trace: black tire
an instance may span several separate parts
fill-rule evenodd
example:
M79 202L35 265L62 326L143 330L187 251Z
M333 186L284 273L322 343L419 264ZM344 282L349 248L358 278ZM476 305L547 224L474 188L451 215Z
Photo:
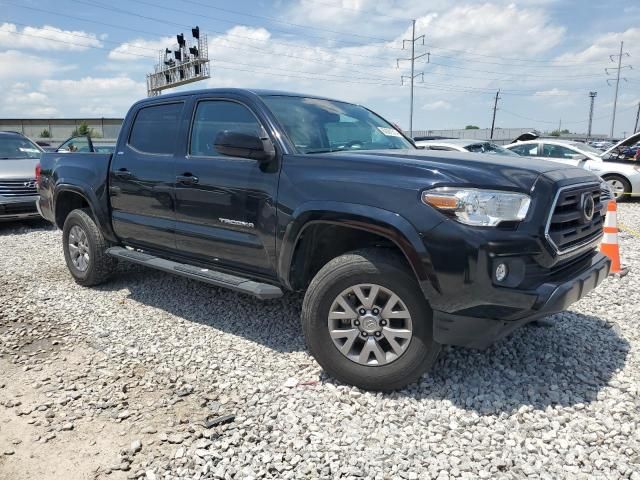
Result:
M328 374L342 382L356 386L366 390L383 391L395 390L417 381L435 363L442 346L433 340L432 312L413 274L402 260L396 255L383 249L368 249L349 253L333 259L320 270L310 284L304 299L302 313L302 325L307 345L313 356ZM413 335L403 354L390 363L377 366L363 365L348 358L339 351L329 334L328 321L329 312L335 299L348 288L359 284L376 284L388 289L398 295L410 313L412 320Z
M63 247L65 259L68 268L75 281L82 286L93 286L104 282L111 276L117 265L117 260L107 255L106 250L110 245L105 239L90 214L90 210L86 209L75 209L67 217L64 223L63 230ZM89 257L88 266L84 271L78 268L71 259L71 255L69 243L69 238L71 230L74 226L80 228L86 235Z
M629 200L631 197L632 190L630 182L624 177L620 175L613 174L609 174L604 176L603 175L603 179L608 182L613 181L619 182L624 187L624 193L620 196L615 198L617 202L623 202ZM615 191L614 194L615 197Z

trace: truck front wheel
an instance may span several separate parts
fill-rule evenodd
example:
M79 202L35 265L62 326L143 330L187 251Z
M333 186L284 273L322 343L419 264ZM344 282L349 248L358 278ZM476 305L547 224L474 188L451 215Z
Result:
M75 281L79 284L85 286L92 286L102 283L112 274L116 267L118 261L106 254L106 249L110 246L86 209L75 209L67 216L63 228L63 247L66 264Z
M435 362L442 347L432 339L432 312L413 275L400 258L384 250L370 249L349 253L333 259L320 270L310 284L303 303L302 322L307 345L319 364L332 376L341 381L368 390L395 390L418 380Z

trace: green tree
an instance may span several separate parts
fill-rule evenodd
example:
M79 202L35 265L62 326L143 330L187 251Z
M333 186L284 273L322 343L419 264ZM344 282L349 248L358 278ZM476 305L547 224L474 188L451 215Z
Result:
M72 133L72 136L77 136L82 135L92 137L97 137L96 133L94 129L89 127L87 122L86 121L82 121L76 128Z
M40 134L40 138L51 138L51 134L49 130L48 129L44 129Z
M558 130L556 129L550 133L551 136L558 137L562 135L563 134L570 134L570 132L568 129Z
M479 127L475 125L468 125L464 128L467 130L472 130L479 129Z

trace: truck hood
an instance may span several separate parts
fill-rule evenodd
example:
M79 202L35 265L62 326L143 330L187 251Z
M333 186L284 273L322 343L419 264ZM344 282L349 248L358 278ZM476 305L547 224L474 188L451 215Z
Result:
M35 179L35 167L39 162L39 158L24 158L22 159L0 159L0 180L5 179Z
M539 175L559 170L570 170L574 168L558 163L524 157L520 158L472 153L419 150L379 150L353 151L326 153L327 158L348 162L369 163L377 165L393 163L390 170L396 172L401 166L408 170L406 174L432 178L432 184L445 183L455 185L471 184L480 187L498 187L530 191ZM586 170L575 168L580 175L584 175ZM420 171L429 170L422 176ZM363 171L368 169L363 165Z

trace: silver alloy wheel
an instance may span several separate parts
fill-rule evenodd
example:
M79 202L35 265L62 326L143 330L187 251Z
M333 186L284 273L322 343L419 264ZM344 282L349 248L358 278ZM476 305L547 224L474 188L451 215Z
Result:
M360 284L348 288L338 295L331 306L328 317L328 330L335 346L347 358L359 364L367 366L379 366L388 364L398 359L408 349L412 336L412 320L409 310L399 296L387 288L374 284Z
M86 271L88 269L90 260L88 239L86 233L81 227L74 225L70 230L68 240L68 245L70 257L76 269L82 272Z
M625 187L623 183L619 180L615 179L609 179L605 181L607 182L614 194L614 198L617 199L621 198L624 195L625 191Z

